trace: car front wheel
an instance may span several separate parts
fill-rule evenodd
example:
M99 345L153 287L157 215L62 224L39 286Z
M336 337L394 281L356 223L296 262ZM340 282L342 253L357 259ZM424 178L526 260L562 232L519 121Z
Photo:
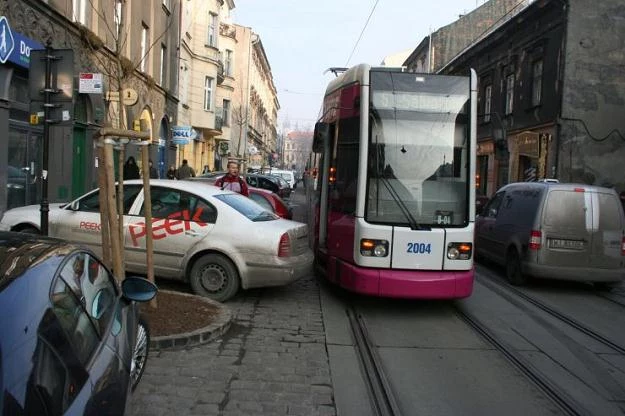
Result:
M239 277L236 268L230 260L223 256L218 254L207 254L198 259L191 269L189 277L191 287L196 294L202 296L207 297L220 302L223 302L231 298L238 292L240 285Z
M144 372L148 357L150 340L150 332L148 324L144 317L140 317L136 334L136 340L131 363L131 374L132 391L135 390Z

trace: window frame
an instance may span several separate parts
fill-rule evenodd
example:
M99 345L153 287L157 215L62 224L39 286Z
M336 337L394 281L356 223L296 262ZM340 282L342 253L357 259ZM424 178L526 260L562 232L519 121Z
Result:
M515 73L508 73L505 77L505 101L504 114L507 116L512 114L514 109L514 97L515 77Z
M544 68L544 62L542 58L532 61L532 84L531 101L532 107L536 107L541 105L543 96L542 92L542 88ZM537 69L538 65L540 67L538 71Z
M139 68L141 72L146 72L148 56L149 29L149 26L144 22L142 22L141 34L140 57L140 68Z
M207 46L216 47L217 43L217 14L209 12L209 18L207 32Z
M213 97L213 84L214 78L207 75L205 76L204 91L204 100L203 107L204 111L212 111L213 109L212 101Z
M224 126L230 126L231 101L228 99L223 99L222 104L222 110L223 108L222 115L222 122Z
M484 115L483 120L486 124L487 123L491 121L492 106L492 83L490 83L484 86Z

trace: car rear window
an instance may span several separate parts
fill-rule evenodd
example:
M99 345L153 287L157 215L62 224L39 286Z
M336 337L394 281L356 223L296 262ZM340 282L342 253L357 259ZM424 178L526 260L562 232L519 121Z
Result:
M273 213L268 211L250 199L240 194L235 193L231 194L221 194L213 196L217 199L228 205L246 217L250 220L255 222L260 221L270 221L279 219L279 217Z
M584 230L586 227L586 215L585 192L577 192L565 190L555 190L548 193L544 215L544 224L559 229L569 229Z

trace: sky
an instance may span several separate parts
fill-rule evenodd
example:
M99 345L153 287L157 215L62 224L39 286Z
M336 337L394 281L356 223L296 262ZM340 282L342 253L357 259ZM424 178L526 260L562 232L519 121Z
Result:
M241 0L236 0L232 15L234 23L252 28L255 33L259 34L269 62L281 107L278 113L278 130L289 129L312 130L318 116L326 86L335 76L331 73L323 74L329 67L349 67L362 63L379 65L386 56L407 50L413 50L429 33L449 24L483 4L484 0Z

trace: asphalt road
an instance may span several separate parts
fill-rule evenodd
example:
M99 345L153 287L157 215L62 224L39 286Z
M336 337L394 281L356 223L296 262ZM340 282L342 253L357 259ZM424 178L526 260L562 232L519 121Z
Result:
M363 318L392 392L402 415L490 415L625 414L625 355L616 348L625 345L625 298L618 289L610 300L585 285L566 283L534 283L521 291L595 332L612 346L592 337L499 285L501 271L478 264L475 290L471 298L453 302L403 301L352 296L320 281L311 275L289 286L245 291L227 304L233 311L235 318L232 328L224 337L204 346L178 352L163 352L151 355L145 375L133 398L133 415L374 415L373 408L346 313L347 307L354 307ZM511 362L505 354L462 318L466 312L490 335L527 366L523 369ZM303 220L307 209L301 188L291 197L296 219ZM547 391L535 379L542 380L554 389ZM554 399L549 392L559 396L569 408Z

